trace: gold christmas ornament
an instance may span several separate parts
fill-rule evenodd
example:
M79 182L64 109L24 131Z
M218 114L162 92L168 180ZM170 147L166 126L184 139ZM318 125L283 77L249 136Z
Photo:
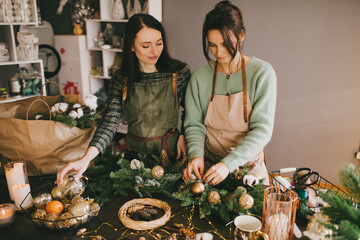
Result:
M86 200L82 197L78 195L79 196L76 196L71 199L71 203L72 205L76 205L81 202L85 201Z
M43 209L36 209L31 215L32 218L40 219L44 219L46 215L46 211ZM33 219L33 222L39 225L43 224L44 221L38 220Z
M97 216L100 210L100 205L96 202L92 202L90 205L90 209L92 216Z
M242 186L239 186L235 189L237 190L241 190L242 191L242 195L247 194L247 192L246 188Z
M52 202L52 198L51 194L47 193L42 193L44 194L41 194L35 197L33 200L35 207L38 208L45 209L47 202L48 204L51 200Z
M64 197L58 186L56 186L52 189L51 194L51 196L55 199L60 200L64 198Z
M209 203L213 204L217 204L220 200L220 196L218 192L214 191L210 191L208 194L207 198Z
M44 221L44 225L48 228L50 229L54 229L55 227L54 221L58 220L58 215L54 213L50 213L45 216L45 220L46 220L48 221Z
M191 188L190 189L192 193L196 195L201 194L205 191L205 187L203 183L201 182L194 182L191 186Z
M58 229L69 228L78 224L78 222L71 213L67 212L61 214L59 219L63 221L60 221L56 222L56 225Z
M247 209L248 209L252 208L254 204L254 200L252 196L248 194L244 194L240 197L239 202L239 204L242 208Z
M89 212L90 208L90 204L88 202L84 201L82 202L81 202L76 205L69 207L69 211L73 216L78 217L79 217Z
M158 166L153 167L151 173L154 178L158 180L162 178L164 175L165 171L163 167L158 165Z

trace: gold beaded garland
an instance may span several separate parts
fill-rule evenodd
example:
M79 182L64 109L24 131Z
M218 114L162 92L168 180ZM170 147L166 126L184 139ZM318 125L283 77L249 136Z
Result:
M215 205L220 201L220 196L218 192L214 191L210 191L208 194L208 202Z

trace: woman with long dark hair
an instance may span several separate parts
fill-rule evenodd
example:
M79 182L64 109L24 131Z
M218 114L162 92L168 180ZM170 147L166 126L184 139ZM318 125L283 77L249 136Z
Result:
M163 27L155 18L147 14L135 14L129 20L125 28L122 65L120 70L112 77L110 85L106 111L101 123L97 129L87 151L80 160L67 164L58 174L57 183L61 184L64 177L69 174L75 172L75 178L80 177L87 168L91 160L104 151L114 136L119 126L121 111L122 110L128 123L128 131L126 138L125 158L130 160L137 157L138 153L161 156L164 166L168 159L180 158L181 154L186 155L186 146L184 137L177 128L179 115L180 103L184 96L186 87L190 76L190 71L186 64L170 57L167 50L167 44Z
M223 181L229 174L235 170L246 166L249 173L256 173L264 179L264 183L268 184L268 176L264 158L264 147L270 140L273 130L276 100L276 75L270 64L255 57L244 56L242 49L245 37L245 29L242 14L239 8L228 1L221 1L207 14L203 27L203 51L208 63L193 72L186 91L185 104L186 117L184 125L189 157L190 161L183 173L184 180L193 179L192 173L195 173L196 177L212 185L216 185ZM210 57L210 51L215 60ZM205 168L208 169L204 175Z

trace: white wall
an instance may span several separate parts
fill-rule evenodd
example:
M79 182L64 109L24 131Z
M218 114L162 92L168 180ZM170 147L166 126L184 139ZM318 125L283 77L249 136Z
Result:
M347 161L355 162L354 153L359 150L360 140L360 1L352 0L232 0L243 11L246 30L245 55L255 56L271 63L276 71L278 79L278 96L275 127L272 139L266 148L268 167L270 171L285 167L309 167L319 172L321 176L337 184L337 176L340 166ZM206 14L219 1L213 0L163 0L163 23L166 30L171 55L188 63L193 69L205 63L202 51L201 39L202 25Z

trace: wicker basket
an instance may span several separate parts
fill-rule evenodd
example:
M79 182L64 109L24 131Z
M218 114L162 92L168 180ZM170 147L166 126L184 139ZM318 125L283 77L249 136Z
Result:
M167 203L157 199L147 198L142 198L140 199L134 199L127 202L119 209L118 216L121 222L128 228L135 230L145 230L154 229L161 226L165 225L168 220L170 219L171 215L171 208ZM136 205L136 204L147 205L153 206L164 210L164 214L162 217L155 220L149 221L136 221L132 219L127 216L127 212L129 207Z

